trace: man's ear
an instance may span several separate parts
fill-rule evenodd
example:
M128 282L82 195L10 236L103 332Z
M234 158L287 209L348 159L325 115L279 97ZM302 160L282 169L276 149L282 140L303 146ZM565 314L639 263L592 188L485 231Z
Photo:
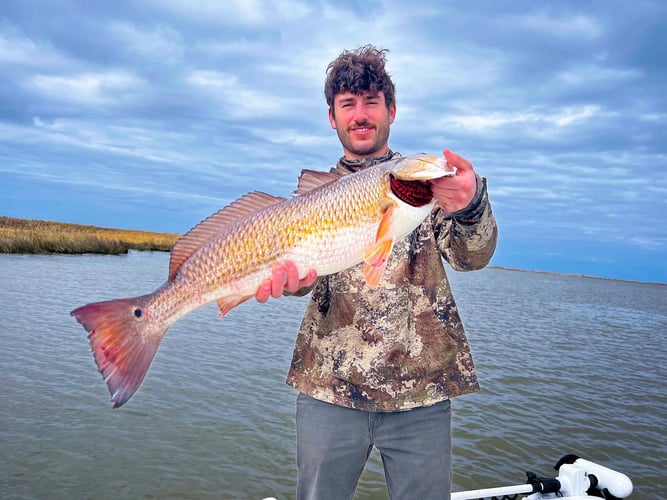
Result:
M392 125L395 119L397 109L395 103L392 103L389 107L388 112L389 110L389 123Z
M335 115L333 108L333 106L330 106L328 110L329 121L332 128L332 129L336 130Z

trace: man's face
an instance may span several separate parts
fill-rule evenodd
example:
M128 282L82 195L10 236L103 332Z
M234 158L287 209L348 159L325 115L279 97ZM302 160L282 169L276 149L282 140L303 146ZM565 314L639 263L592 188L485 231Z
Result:
M343 147L345 157L349 159L356 159L380 156L387 152L390 126L394 120L396 112L395 103L387 108L383 91L376 94L366 93L359 95L349 93L337 94L334 99L333 110L329 108L329 118L331 126L335 129Z

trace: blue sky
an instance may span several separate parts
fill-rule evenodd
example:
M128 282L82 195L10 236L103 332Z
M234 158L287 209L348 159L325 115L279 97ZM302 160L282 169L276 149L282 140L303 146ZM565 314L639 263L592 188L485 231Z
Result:
M326 65L343 50L370 43L389 49L388 68L396 83L398 112L390 137L390 147L405 154L424 152L439 154L445 146L472 160L478 172L488 178L490 195L500 228L500 240L492 265L667 283L667 29L667 3L660 0L461 2L435 0L409 3L398 0L341 1L257 0L120 0L115 2L3 0L0 17L0 215L180 233L247 191L258 190L286 196L292 193L301 168L328 169L342 152L328 119L323 87Z

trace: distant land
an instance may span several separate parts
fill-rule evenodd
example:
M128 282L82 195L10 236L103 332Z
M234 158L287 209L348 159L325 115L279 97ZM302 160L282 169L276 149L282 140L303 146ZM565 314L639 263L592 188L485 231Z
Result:
M181 234L167 233L109 228L51 221L24 219L0 216L0 253L35 254L81 254L88 253L111 254L124 254L130 250L147 251L169 251ZM558 273L547 271L511 268L500 266L488 266L489 269L499 269L517 272L528 272L542 274L553 274L581 278L640 283L663 286L667 286L665 283L599 277L581 274Z
M130 230L116 229L49 221L23 219L0 216L0 253L43 254L59 253L64 254L81 254L88 253L111 254L123 254L131 250L154 251L169 251L180 235L168 233L160 233Z
M500 269L515 272L524 272L536 274L555 275L579 278L613 281L632 283L637 283L661 286L667 286L667 283L653 282L615 278L602 277L590 275L569 273L558 273L549 271L533 270L503 267L504 266L487 266L488 269Z

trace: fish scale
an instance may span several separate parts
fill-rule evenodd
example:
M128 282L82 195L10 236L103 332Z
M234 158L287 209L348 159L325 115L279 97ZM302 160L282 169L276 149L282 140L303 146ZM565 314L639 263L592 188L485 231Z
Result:
M293 261L302 279L311 268L319 275L332 274L364 262L364 275L369 286L376 286L383 272L394 241L405 236L421 223L435 205L431 195L424 199L426 181L456 174L442 158L422 154L385 162L345 176L305 170L301 174L295 196L286 199L259 192L249 193L200 223L178 240L172 249L168 282L152 293L138 297L92 303L73 310L72 314L89 333L89 339L96 363L108 387L114 407L122 406L138 389L167 330L177 320L206 303L216 301L223 315L253 296L264 280L271 279L273 266Z

